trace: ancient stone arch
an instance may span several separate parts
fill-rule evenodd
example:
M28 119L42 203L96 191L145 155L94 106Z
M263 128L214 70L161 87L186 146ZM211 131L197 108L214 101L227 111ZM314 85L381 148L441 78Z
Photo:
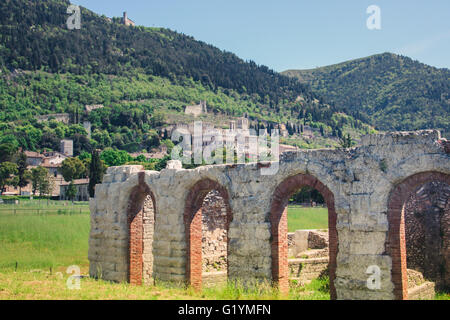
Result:
M128 238L129 236L128 247L128 255L129 259L128 266L128 280L131 284L138 285L142 285L143 279L147 279L151 278L153 266L153 259L152 246L154 229L155 215L155 198L149 187L144 181L144 177L143 173L139 173L139 184L132 189L127 212Z
M90 275L113 281L135 281L130 279L129 218L138 212L145 195L150 194L155 208L153 248L153 276L156 281L168 281L183 284L189 282L195 286L200 286L201 265L193 257L198 251L198 241L191 236L198 234L196 214L202 199L209 189L218 189L226 200L230 214L228 229L228 278L245 282L279 280L283 270L275 259L284 248L272 238L282 231L284 202L291 189L305 183L313 186L325 196L329 210L330 230L336 249L330 261L334 276L332 295L339 299L385 299L406 298L402 284L401 225L399 217L403 195L420 183L450 175L450 142L441 138L438 131L426 131L389 133L364 136L356 148L333 150L303 150L282 154L274 175L264 175L262 169L275 163L254 163L205 166L187 170L181 168L181 164L169 162L167 168L160 171L146 171L140 166L109 167L102 184L96 186L95 198L90 199L91 217L91 228L89 244ZM380 273L380 288L367 287L370 266L378 266Z
M188 284L199 290L202 286L202 208L203 200L210 191L215 190L220 194L224 201L227 212L227 219L225 229L229 230L229 225L232 220L232 212L229 203L229 196L227 190L216 181L207 178L199 181L190 189L186 199L186 204L184 214L185 231L187 247L186 279Z
M336 226L336 214L333 194L325 185L312 175L306 174L296 174L285 179L274 191L270 215L272 242L272 279L277 282L281 292L287 293L289 289L288 251L287 234L288 229L287 224L287 205L289 199L295 191L304 186L308 186L319 191L324 198L328 208L330 255L329 264L330 286L330 293L331 299L336 299L336 294L334 284L336 269L336 261L338 246L338 238Z
M390 194L387 214L388 218L389 226L388 238L386 244L386 251L392 259L392 269L391 274L394 287L394 294L396 299L408 299L408 294L406 252L405 225L404 216L403 212L406 200L421 186L430 182L442 182L450 185L450 175L436 171L429 171L427 172L421 172L410 176L403 180L395 186Z

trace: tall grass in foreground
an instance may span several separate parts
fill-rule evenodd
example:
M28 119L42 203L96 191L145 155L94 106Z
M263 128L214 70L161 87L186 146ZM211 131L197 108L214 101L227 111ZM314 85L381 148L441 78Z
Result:
M39 300L44 299L63 300L67 299L76 300L129 300L177 300L181 299L188 300L273 300L283 299L304 300L329 300L329 293L320 291L324 287L322 282L314 280L311 284L301 287L292 287L288 296L282 296L268 282L253 286L245 286L238 282L231 282L210 288L206 288L201 291L196 290L191 287L187 288L183 285L178 285L167 283L159 283L155 286L134 286L127 283L116 283L88 278L81 278L80 290L69 290L66 285L68 275L61 267L58 272L50 273L44 270L29 272L16 272L10 271L0 273L0 300L10 299L17 300ZM88 271L84 269L82 273Z

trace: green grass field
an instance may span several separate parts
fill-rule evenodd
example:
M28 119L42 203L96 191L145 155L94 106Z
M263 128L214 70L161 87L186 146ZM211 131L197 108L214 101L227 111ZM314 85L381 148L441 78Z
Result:
M47 212L42 202L38 216L37 212L16 210L16 215L10 205L0 205L0 299L148 299L152 300L181 299L255 299L270 300L275 299L314 300L326 300L330 298L327 279L317 279L305 286L292 286L288 297L282 297L268 283L244 290L242 286L233 284L215 286L198 292L190 288L160 284L153 286L131 286L126 283L112 283L87 277L81 279L81 290L69 290L66 285L69 275L65 272L70 265L79 265L82 275L87 275L89 263L87 258L89 230L89 212L87 204L78 203L75 207L83 209L68 211L63 209L68 207L57 202L49 205ZM288 209L289 230L327 228L327 209L304 209L294 207ZM23 202L15 208L23 207L36 208L37 204ZM439 299L448 299L448 295L439 295Z
M63 202L51 201L48 206L45 200L21 201L19 205L0 205L0 270L28 270L36 268L42 268L46 269L53 268L63 265L78 264L84 265L88 263L87 257L89 228L89 208L87 203L67 204Z
M306 208L298 206L288 206L288 232L294 232L295 230L310 229L328 229L328 208Z

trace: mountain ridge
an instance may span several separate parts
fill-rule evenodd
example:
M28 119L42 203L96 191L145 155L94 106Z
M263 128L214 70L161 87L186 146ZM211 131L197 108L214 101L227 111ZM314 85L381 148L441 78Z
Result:
M377 129L386 130L393 130L441 129L447 137L450 132L450 70L446 68L439 68L433 67L407 57L390 53L383 53L313 69L301 70L287 70L281 73L298 79L303 83L310 85L313 92L323 98L325 102L329 103L366 122L373 124Z

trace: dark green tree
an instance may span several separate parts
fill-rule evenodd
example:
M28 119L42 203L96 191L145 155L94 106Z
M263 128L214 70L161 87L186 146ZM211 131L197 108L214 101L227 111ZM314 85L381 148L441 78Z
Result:
M17 149L17 147L12 144L8 143L4 143L0 145L0 162L10 161Z
M4 163L0 163L0 193L2 192L5 187L6 186L12 184L12 180L14 175L17 174L17 166L15 163L7 162L2 162Z
M352 139L349 133L348 132L346 136L345 134L340 140L340 144L342 148L351 148L353 145L354 144Z
M65 181L70 182L74 180L75 179L80 179L85 177L86 175L86 169L83 162L80 159L76 158L67 158L62 162L61 171Z
M77 190L73 182L74 181L71 181L66 192L66 194L67 198L73 202L76 196L77 192Z
M50 194L53 188L52 180L51 176L49 172L46 168L39 166L40 167L32 168L31 172L32 191L35 195L38 191L40 196L48 194Z
M105 169L103 162L100 158L100 154L99 150L94 150L92 154L92 158L90 163L89 176L89 184L88 189L90 197L94 197L95 193L95 188L96 184L98 184L102 182Z
M19 188L20 195L23 187L27 186L30 180L30 173L27 169L27 157L25 153L23 152L19 152L17 156L16 162L18 171L17 174L18 182L17 180L17 185Z

